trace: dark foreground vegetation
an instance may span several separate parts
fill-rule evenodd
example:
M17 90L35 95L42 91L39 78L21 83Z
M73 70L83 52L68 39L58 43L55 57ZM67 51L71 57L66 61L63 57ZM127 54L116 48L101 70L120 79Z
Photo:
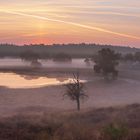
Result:
M124 107L112 108L104 108L92 110L84 112L85 111L77 113L65 112L61 112L53 114L47 113L43 115L25 115L23 116L19 115L12 117L0 119L0 140L139 140L140 138L140 105L136 104L135 104Z

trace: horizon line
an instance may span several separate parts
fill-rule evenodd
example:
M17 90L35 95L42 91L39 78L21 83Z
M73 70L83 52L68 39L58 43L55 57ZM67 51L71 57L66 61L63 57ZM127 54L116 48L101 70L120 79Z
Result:
M65 46L70 45L80 45L81 44L88 45L103 46L119 47L134 48L138 49L136 48L140 49L139 47L134 47L127 45L116 45L118 44L114 45L116 44L112 45L114 44L108 44L96 43L92 43L80 42L82 43L78 42L80 43L55 43L49 44L41 43L35 44L37 43L24 44L18 45L20 44L12 43L0 43L0 46L3 45L19 46L19 47L28 46L40 45L44 46L48 46L61 45L67 45Z

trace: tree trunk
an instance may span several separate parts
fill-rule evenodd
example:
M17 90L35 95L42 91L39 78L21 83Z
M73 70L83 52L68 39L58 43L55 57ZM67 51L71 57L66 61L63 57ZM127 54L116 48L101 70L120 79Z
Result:
M80 111L80 101L78 97L77 102L77 110Z

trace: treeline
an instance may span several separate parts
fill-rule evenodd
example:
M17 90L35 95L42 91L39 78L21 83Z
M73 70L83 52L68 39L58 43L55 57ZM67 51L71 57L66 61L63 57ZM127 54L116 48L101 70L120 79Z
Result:
M40 59L42 58L40 54L39 56L39 54L32 51L24 51L26 52L22 52L19 57L21 58L19 59L22 59L24 61L36 62ZM72 57L70 55L63 53L59 53L57 54L56 54L50 57L51 56L46 56L45 59L52 59L55 63L55 61L62 62L67 62L72 61Z
M136 61L140 62L140 50L139 52L133 53L129 53L123 56L122 59L125 61Z
M128 62L126 61L136 62L140 62L140 51L133 53L120 54L122 53L117 53L119 61L123 61ZM91 59L92 61L96 60L96 55L97 54L93 55Z
M0 44L0 57L20 57L22 53L30 51L31 52L33 52L39 55L41 59L42 58L46 58L53 57L59 54L63 54L68 55L71 57L76 58L85 58L90 57L94 54L97 54L98 51L104 48L108 48L112 49L117 52L122 54L122 55L130 53L135 53L140 51L140 49L136 48L125 47L121 46L104 45L96 44L88 44L82 43L80 44L55 44L51 45L37 44L26 45L20 46L9 44Z

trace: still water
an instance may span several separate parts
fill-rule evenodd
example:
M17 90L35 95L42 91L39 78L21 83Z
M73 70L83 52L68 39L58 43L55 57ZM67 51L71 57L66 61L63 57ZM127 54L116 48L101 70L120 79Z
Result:
M58 78L46 77L35 76L25 75L20 75L13 73L0 73L0 87L4 87L17 89L22 88L26 89L31 88L37 88L46 86L59 85L67 84L68 83L73 82L73 79L71 78L59 77L55 76ZM80 80L80 82L86 82L86 80Z
M16 88L34 88L46 86L55 85L65 84L69 82L72 82L72 79L68 78L55 78L41 77L20 75L12 73L0 73L0 85L1 87Z
M46 86L55 85L64 84L69 82L73 80L70 78L65 78L64 76L42 77L33 76L25 75L20 75L13 73L5 73L1 72L0 75L0 87L17 88L34 88ZM47 68L83 68L89 68L93 66L91 65L87 65L84 61L84 59L74 59L70 62L55 62L51 60L39 60L40 64L41 62L42 67ZM3 58L5 59L0 59L0 68L3 68L8 67L9 70L12 67L24 67L26 66L30 67L30 62L26 62L19 59Z

